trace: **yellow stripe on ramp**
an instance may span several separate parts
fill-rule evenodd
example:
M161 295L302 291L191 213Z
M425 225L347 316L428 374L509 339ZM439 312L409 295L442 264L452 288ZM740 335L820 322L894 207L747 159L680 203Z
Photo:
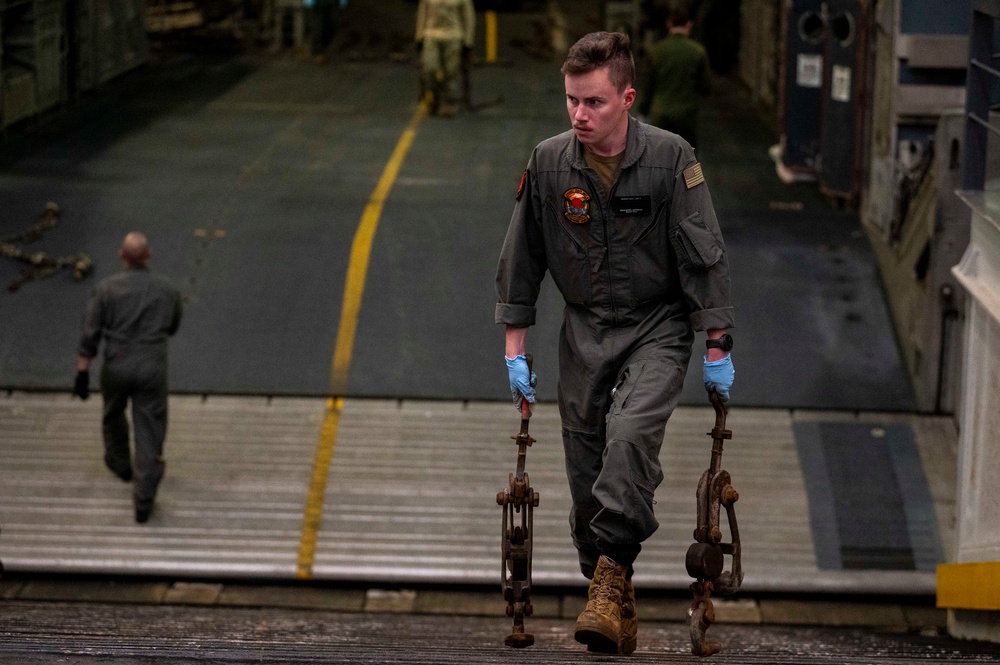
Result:
M312 577L317 542L322 520L322 513L330 465L332 461L343 402L342 395L346 393L355 336L373 241L384 204L391 190L403 162L413 142L417 128L427 115L425 104L419 104L397 144L367 204L354 237L351 250L331 371L330 393L339 397L328 400L317 446L300 541L296 572L297 578L308 579Z
M296 576L301 579L311 579L317 540L322 518L322 511L326 488L329 468L335 448L339 419L343 404L343 398L328 399L318 442L306 506L297 562Z

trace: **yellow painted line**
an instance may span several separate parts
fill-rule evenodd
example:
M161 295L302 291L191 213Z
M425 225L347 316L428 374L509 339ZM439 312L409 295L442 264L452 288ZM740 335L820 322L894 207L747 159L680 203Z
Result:
M322 511L328 477L328 472L335 448L339 419L343 404L343 398L330 399L327 403L316 452L300 540L296 572L297 577L301 579L311 579L317 541L322 518Z
M497 59L497 16L496 11L492 10L485 11L485 58L487 63L495 63Z
M333 458L343 401L341 396L345 393L359 314L373 240L385 201L395 181L402 163L411 146L417 129L427 114L427 105L419 104L398 142L367 204L354 237L348 267L340 319L331 370L331 393L339 397L328 399L316 450L311 480L305 508L295 575L301 579L311 579L330 466Z
M331 394L342 395L346 390L351 358L372 244L384 203L393 185L401 165L411 145L418 127L427 115L427 106L420 103L398 142L365 209L354 237L351 251L331 372Z
M937 565L937 607L944 608L982 610L1000 610L1000 561L948 564Z

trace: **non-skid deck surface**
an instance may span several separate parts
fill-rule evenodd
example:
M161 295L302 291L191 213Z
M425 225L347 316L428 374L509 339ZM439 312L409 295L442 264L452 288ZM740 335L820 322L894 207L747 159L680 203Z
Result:
M326 395L331 391L331 368L354 233L381 174L415 109L417 85L413 64L336 57L325 67L281 57L182 55L157 60L0 145L0 238L24 230L50 199L63 206L61 223L29 248L57 254L87 251L95 260L95 273L82 284L63 274L0 296L0 388L69 390L81 319L93 283L120 268L115 251L125 231L145 229L153 243L153 267L169 275L183 292L186 308L181 330L171 344L171 390L195 394ZM386 200L372 245L346 393L354 397L505 400L507 380L501 356L503 331L493 323L495 267L524 165L537 142L568 128L558 62L532 59L518 41L533 32L531 11L500 14L502 65L473 68L473 94L480 100L502 95L504 103L449 120L429 118L420 124ZM705 144L699 151L729 247L737 321L734 402L755 407L912 410L913 401L871 255L853 215L829 210L812 186L779 186L766 150L772 137L749 108L746 97L733 80L719 79L703 114ZM542 399L556 396L556 340L563 306L548 279L529 341L536 359ZM407 35L412 5L399 1L400 11L368 20L360 8L345 16L344 35L378 26ZM681 402L704 405L700 360L696 353ZM19 267L0 258L0 284L13 280ZM566 16L570 25L581 22L582 10Z

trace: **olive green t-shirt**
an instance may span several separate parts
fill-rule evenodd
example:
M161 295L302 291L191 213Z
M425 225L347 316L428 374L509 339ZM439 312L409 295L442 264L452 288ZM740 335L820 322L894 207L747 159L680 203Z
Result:
M624 155L624 150L618 154L608 157L597 155L589 150L585 150L584 155L587 165L595 170L599 176L604 186L606 192L610 192L611 188L615 181Z

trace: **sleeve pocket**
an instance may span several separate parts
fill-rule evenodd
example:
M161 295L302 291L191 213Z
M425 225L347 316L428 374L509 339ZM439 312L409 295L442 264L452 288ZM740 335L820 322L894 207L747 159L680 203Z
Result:
M711 267L721 259L723 254L723 249L713 233L707 228L701 218L700 213L696 212L679 222L677 228L671 236L671 241L681 263L696 269L705 269Z

